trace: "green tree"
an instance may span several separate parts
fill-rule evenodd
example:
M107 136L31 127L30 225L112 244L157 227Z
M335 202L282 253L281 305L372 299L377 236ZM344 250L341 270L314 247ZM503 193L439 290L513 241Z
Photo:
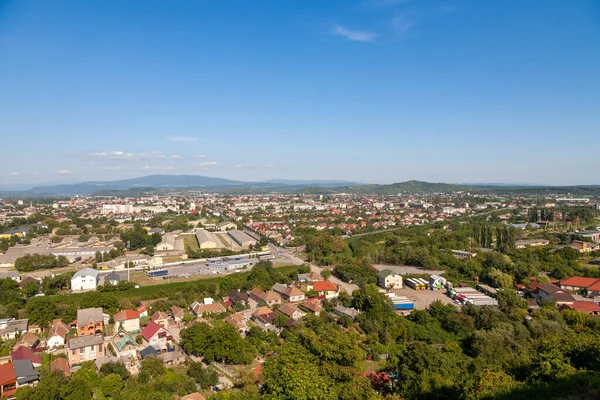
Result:
M37 324L42 327L47 326L49 322L56 318L58 313L54 299L49 297L34 297L27 300L26 315L28 316L30 323Z
M147 373L154 378L158 377L162 375L166 372L166 368L161 358L157 356L151 356L146 357L142 362L142 371Z
M201 388L206 389L217 384L218 382L218 374L213 370L205 367L199 362L190 362L188 368L187 375L194 379L195 381Z
M263 392L263 398L269 400L283 399L298 400L332 400L337 398L333 382L322 374L318 366L318 360L300 346L291 344L284 347L278 355L268 360L263 370L264 381Z

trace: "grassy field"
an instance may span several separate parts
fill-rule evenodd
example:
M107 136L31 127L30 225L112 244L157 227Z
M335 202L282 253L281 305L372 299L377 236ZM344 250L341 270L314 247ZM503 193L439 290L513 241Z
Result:
M198 251L200 250L197 239L195 235L182 235L184 242L184 247L187 252L188 248L191 251Z
M230 247L229 244L222 235L217 233L217 234L214 235L219 238L220 242L221 241L225 248L229 248Z

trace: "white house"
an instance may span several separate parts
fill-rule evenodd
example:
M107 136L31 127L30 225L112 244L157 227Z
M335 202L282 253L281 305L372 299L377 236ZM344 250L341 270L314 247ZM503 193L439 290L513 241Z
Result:
M90 268L86 268L79 271L72 277L71 282L71 291L87 291L96 290L99 280L99 276L98 271Z
M125 309L118 313L113 316L115 328L115 332L118 332L121 327L127 332L136 333L140 331L140 318L138 312L130 309Z
M397 274L388 269L386 269L379 272L377 277L379 286L385 289L401 289L403 281L401 276Z
M64 346L66 341L66 336L69 331L68 325L63 322L59 319L52 321L48 335L47 340L47 347L51 349L59 347Z
M158 349L165 350L172 345L173 336L168 330L163 327L152 321L142 330L141 335L143 338L145 346L152 346Z

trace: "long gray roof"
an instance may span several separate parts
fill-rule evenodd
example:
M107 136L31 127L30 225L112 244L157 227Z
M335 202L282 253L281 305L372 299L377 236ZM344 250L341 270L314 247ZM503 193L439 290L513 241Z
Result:
M86 309L79 309L77 312L77 325L80 326L86 325L91 322L96 322L103 321L103 312L102 308L88 308Z
M91 268L84 268L84 269L77 271L73 276L73 278L79 277L92 276L95 278L99 277L98 276L98 271Z

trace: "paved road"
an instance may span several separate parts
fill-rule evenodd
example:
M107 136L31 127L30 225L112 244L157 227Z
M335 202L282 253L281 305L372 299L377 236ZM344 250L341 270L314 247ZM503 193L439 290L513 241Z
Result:
M388 269L400 275L415 274L419 274L438 275L443 273L447 271L441 270L432 270L422 269L417 267L404 265L400 266L394 265L373 265L379 271L383 270Z

